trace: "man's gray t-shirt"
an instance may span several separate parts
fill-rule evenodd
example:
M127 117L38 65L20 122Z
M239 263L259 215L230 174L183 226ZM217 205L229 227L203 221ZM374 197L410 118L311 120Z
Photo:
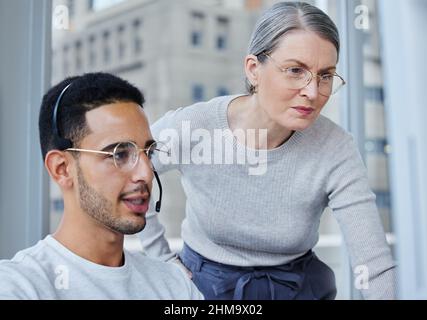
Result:
M150 258L140 252L131 252L124 250L125 262L122 267L109 267L93 263L73 253L55 239L49 235L34 246L17 253L12 260L0 260L0 299L184 299L203 299L202 295L181 268L172 263L167 263Z

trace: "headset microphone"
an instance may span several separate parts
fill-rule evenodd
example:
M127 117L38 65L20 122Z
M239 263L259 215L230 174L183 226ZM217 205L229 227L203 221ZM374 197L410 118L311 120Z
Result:
M153 172L157 182L159 190L159 200L156 202L155 207L156 212L160 212L161 207L162 195L162 187L159 176L158 175L157 171L153 168Z

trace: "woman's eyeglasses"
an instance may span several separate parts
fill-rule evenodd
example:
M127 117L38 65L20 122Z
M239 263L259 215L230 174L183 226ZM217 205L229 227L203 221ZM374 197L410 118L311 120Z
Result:
M267 58L271 60L274 64L284 75L284 77L287 88L291 89L300 90L308 86L315 76L318 80L318 86L319 94L328 97L334 94L342 87L346 84L345 80L340 76L336 73L314 74L310 71L300 66L295 66L286 68L282 68L269 54L263 53Z

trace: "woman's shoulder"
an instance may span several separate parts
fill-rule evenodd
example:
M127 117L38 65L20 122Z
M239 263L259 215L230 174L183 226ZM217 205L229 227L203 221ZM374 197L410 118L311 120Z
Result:
M175 109L169 111L164 115L156 122L161 123L170 127L173 127L177 125L181 126L184 121L189 121L190 126L193 127L207 128L211 126L215 122L214 119L217 119L218 113L227 102L227 101L231 100L233 96L219 96L221 97L216 97L208 101L197 102L193 104L186 106L182 106Z
M196 103L186 106L178 108L176 111L182 115L189 118L193 117L197 117L206 118L207 116L216 114L217 110L234 97L232 96L219 96L207 101L196 102Z
M324 136L340 138L351 137L351 134L348 132L342 127L327 117L323 115L320 115L318 119L314 122L311 128L312 129L310 133L315 135L318 136Z
M324 115L320 115L313 125L304 131L305 136L312 141L316 141L319 145L326 146L335 146L340 144L344 142L348 142L352 140L352 135L339 125Z

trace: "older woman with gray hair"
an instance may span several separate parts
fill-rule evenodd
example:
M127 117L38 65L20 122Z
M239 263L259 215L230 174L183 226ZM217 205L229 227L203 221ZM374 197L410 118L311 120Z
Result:
M318 241L320 218L326 207L330 207L341 228L353 268L363 266L366 282L361 291L366 299L395 299L395 268L375 202L375 196L369 188L366 170L351 135L320 113L330 97L344 85L345 81L336 72L340 48L339 34L336 26L326 14L314 6L299 2L282 2L274 5L262 15L255 28L244 63L248 94L221 97L169 112L152 126L153 135L161 141L165 129L174 129L179 135L167 142L172 150L179 150L185 142L182 127L183 122L189 123L191 133L203 128L213 135L216 129L224 130L223 143L233 147L237 155L265 154L265 158L259 161L266 167L260 174L247 174L252 164L246 163L213 164L187 161L168 162L152 159L159 174L176 168L181 172L184 190L187 196L186 215L182 225L183 249L178 256L171 252L164 236L164 228L153 211L147 217L147 227L141 235L142 244L147 254L181 262L188 270L195 284L207 299L334 299L336 295L334 272L311 251ZM248 139L232 133L239 130L245 132L253 129L256 137L266 139ZM201 141L190 141L190 150L200 146Z

